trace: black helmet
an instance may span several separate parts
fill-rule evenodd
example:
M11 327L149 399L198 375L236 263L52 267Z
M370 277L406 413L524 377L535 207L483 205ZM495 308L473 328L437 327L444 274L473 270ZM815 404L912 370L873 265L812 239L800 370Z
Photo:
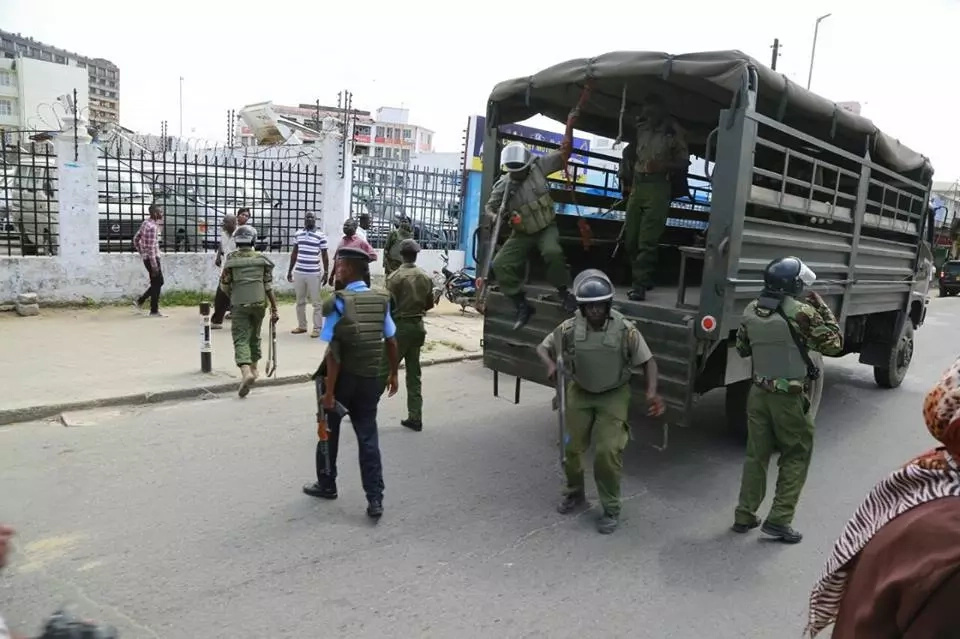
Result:
M574 294L578 304L582 304L602 302L611 302L614 296L614 288L612 282L606 274L597 269L589 269L582 272L575 278L574 285Z
M243 246L252 245L256 242L257 234L256 229L248 224L244 225L238 226L233 235L233 239L237 246Z
M812 284L816 278L815 273L797 257L789 256L775 259L768 264L764 272L764 287L766 292L777 293L782 293L790 295L798 295L803 291L804 287Z
M408 238L401 241L399 248L401 255L415 255L420 252L421 248L418 242L411 238Z

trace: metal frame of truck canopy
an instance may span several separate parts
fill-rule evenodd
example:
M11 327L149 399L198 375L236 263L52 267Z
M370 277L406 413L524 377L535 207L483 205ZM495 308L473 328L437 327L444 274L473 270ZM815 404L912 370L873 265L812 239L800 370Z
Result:
M923 237L932 229L927 206L933 170L929 160L883 133L871 122L801 88L739 51L725 51L677 55L653 52L616 52L558 64L534 75L500 83L492 91L488 105L482 193L486 199L498 172L499 126L540 114L562 122L589 80L592 90L577 122L577 129L609 137L627 137L630 115L648 93L657 93L688 135L691 153L715 162L710 219L703 255L704 275L691 332L696 345L696 393L747 379L749 369L732 350L731 336L746 305L761 289L763 268L768 260L783 254L797 254L810 264L820 277L817 289L836 311L845 331L848 352L861 352L861 361L878 369L890 363L907 319L912 327L922 323L928 278L916 275L925 259ZM679 407L684 414L692 404L689 396ZM535 373L521 376L543 383Z

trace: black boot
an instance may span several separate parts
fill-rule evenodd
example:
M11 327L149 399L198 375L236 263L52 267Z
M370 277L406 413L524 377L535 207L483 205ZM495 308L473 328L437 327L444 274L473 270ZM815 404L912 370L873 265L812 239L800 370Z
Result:
M573 493L575 494L564 495L557 507L557 511L561 514L567 514L586 504L585 494L581 493Z
M319 482L303 485L303 492L310 496L330 500L337 499L338 495L337 489L335 484L322 484Z
M646 297L646 287L641 287L639 288L635 288L630 290L627 295L628 299L632 301L645 301Z
M512 328L515 332L527 324L535 311L527 302L525 294L522 292L513 296L516 309L515 321Z
M379 519L383 514L383 510L382 499L376 498L368 499L368 505L366 513L371 519Z
M560 300L561 306L565 312L572 313L576 311L577 307L577 303L575 298L566 287L558 287L558 295Z
M781 542L789 544L796 544L802 542L803 535L788 525L775 524L765 521L761 527L761 532Z
M416 432L422 432L422 420L406 419L401 421L401 425L407 428Z

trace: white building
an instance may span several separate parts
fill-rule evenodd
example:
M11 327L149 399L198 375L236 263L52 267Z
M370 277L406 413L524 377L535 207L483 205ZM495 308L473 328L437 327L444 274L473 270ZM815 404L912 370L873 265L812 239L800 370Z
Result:
M88 118L89 97L87 70L78 67L22 57L0 58L0 127L39 131L60 129L60 118L70 110L65 96L73 97L73 90L77 91L77 110L83 117Z

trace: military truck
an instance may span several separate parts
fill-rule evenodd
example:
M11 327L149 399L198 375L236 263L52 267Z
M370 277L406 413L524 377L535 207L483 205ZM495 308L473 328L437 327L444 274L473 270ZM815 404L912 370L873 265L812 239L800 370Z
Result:
M556 206L573 205L577 215L558 215L558 225L571 276L589 267L606 271L618 287L614 305L638 325L655 355L660 374L659 388L668 407L662 426L688 423L695 400L711 389L725 387L727 422L733 430L744 433L751 366L733 347L743 308L761 291L764 266L774 258L792 254L804 260L819 276L813 287L833 309L844 331L844 354L857 353L861 363L872 367L877 386L895 389L904 378L913 354L915 330L923 324L932 262L933 217L928 206L933 169L928 159L881 131L870 121L796 85L740 51L680 54L630 51L562 62L531 76L500 82L491 92L487 106L482 193L484 203L500 173L499 154L505 142L519 139L542 149L552 145L504 134L499 127L539 115L564 123L574 106L585 97L575 128L604 138L631 141L640 103L648 93L660 95L673 118L685 130L694 166L703 165L705 174L688 178L695 191L674 200L659 250L656 285L644 302L628 301L629 271L624 250L614 251L626 208L616 174L618 157L579 150L589 161L568 163L569 180L559 173L549 179ZM494 394L499 394L502 374L516 377L512 400L520 402L521 380L550 385L534 347L568 314L543 295L549 292L539 257L532 255L526 290L536 313L527 325L515 333L513 303L497 292L494 272L484 310L483 363L493 371ZM481 228L478 261L482 266L490 245L491 228ZM635 378L633 414L642 415L643 381ZM819 409L823 376L810 387L811 411ZM496 246L503 242L509 229L503 228Z

